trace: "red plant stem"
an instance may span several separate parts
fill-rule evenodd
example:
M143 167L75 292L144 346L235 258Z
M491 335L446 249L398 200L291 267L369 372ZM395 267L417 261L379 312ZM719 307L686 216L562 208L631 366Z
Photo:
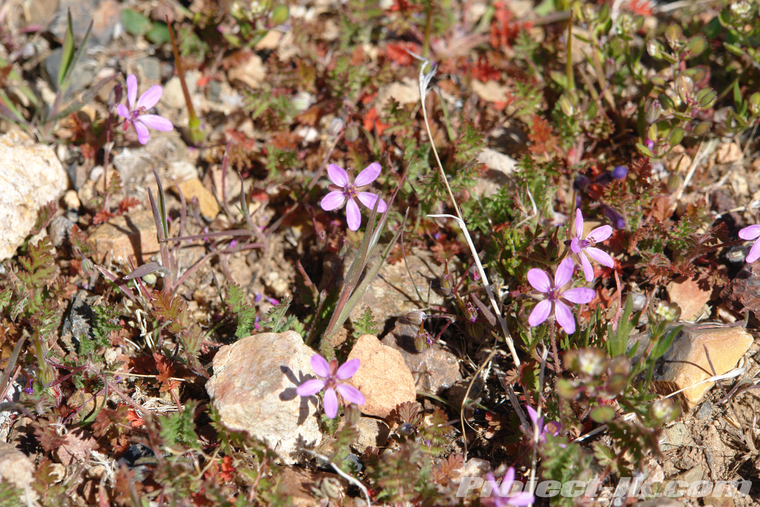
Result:
M180 79L184 97L188 108L188 114L190 119L197 119L190 97L185 80L184 74L175 38L175 35L167 14L166 21L170 36L177 72Z

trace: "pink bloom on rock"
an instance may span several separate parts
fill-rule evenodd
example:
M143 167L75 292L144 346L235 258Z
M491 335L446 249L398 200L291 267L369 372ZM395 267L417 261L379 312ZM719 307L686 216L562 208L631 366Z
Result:
M323 210L330 211L341 208L347 201L346 210L347 222L350 230L354 231L358 230L361 224L361 214L359 203L372 210L379 198L380 202L377 208L378 214L387 211L387 205L383 199L371 192L362 191L377 179L382 169L380 163L374 162L362 171L353 182L348 172L336 164L330 164L327 168L328 176L333 183L327 187L331 190L322 200L320 205Z
M364 395L355 387L341 383L353 376L361 365L359 359L351 359L339 367L335 359L328 363L320 354L314 354L311 359L311 364L314 371L319 378L306 381L297 388L297 394L303 397L309 397L324 389L324 407L326 416L331 419L336 417L338 409L338 401L336 390L347 402L363 405L366 401Z
M137 80L134 74L130 74L127 78L127 95L129 108L122 104L118 105L116 111L118 115L124 118L124 131L126 131L129 125L133 125L137 133L139 142L144 145L148 142L150 136L148 127L159 131L171 131L174 127L170 120L158 115L151 114L147 114L147 111L155 106L161 98L163 90L160 85L155 85L151 87L137 99Z
M545 321L553 311L557 322L567 334L573 334L576 328L574 317L569 307L569 303L580 304L585 304L591 301L595 296L595 290L587 288L573 288L563 291L562 288L570 282L574 269L574 264L571 258L565 258L558 267L555 273L554 281L542 270L534 268L527 273L527 279L531 286L539 292L545 295L544 300L539 302L529 316L529 324L534 327L539 325Z
M492 473L488 473L488 481L492 490L492 495L489 502L496 507L505 507L509 505L519 507L527 506L536 502L533 494L528 491L511 492L515 483L515 468L509 467L500 485L496 481Z
M754 240L760 237L760 224L756 224L744 228L739 231L738 235L741 239L748 240ZM760 240L755 242L746 258L746 263L751 263L760 258Z
M598 227L591 231L585 239L582 238L584 226L584 222L581 210L577 208L575 221L576 237L571 240L570 248L577 256L585 276L587 282L593 281L594 277L594 270L586 254L599 263L610 268L614 268L614 260L609 254L593 246L595 243L604 241L610 237L612 233L612 227L608 225Z

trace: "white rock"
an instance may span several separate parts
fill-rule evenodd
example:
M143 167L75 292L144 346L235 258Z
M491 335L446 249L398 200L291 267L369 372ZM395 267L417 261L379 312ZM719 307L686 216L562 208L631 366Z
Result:
M287 465L298 462L298 442L311 446L319 445L322 440L314 396L310 399L302 398L296 393L296 387L314 375L310 361L315 352L305 345L297 333L290 331L283 333L264 333L247 337L231 345L222 347L213 360L214 374L206 387L213 404L220 414L222 423L230 429L246 431L252 436L265 442Z
M68 188L68 177L52 148L43 144L36 143L26 134L19 132L11 132L0 138L0 187L2 191L0 197L0 261L13 256L33 227L37 218L38 210L47 203L58 199Z

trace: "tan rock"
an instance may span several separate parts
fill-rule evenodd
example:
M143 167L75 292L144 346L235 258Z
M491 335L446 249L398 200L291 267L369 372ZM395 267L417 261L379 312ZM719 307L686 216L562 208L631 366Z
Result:
M220 213L220 207L215 197L203 184L197 177L178 184L179 188L187 201L190 201L194 196L198 200L201 214L205 217L212 220Z
M508 88L496 81L491 80L485 83L473 79L472 84L473 91L483 100L487 102L506 102L508 97Z
M735 143L732 142L721 145L716 151L716 162L723 164L733 163L739 160L742 156L742 152L739 146Z
M81 203L77 194L76 190L68 190L65 194L63 200L67 210L77 210L81 207Z
M13 256L35 224L39 209L50 201L57 201L68 187L68 177L55 153L51 147L40 143L35 143L28 135L18 132L10 132L0 138L0 215L0 261Z
M65 437L65 443L56 449L55 448L54 454L58 461L64 465L68 466L75 462L84 461L89 457L90 453L97 444L96 440L87 432L83 430L77 430L68 433Z
M712 288L705 279L695 280L684 277L679 277L668 284L666 288L670 302L678 304L681 309L680 319L685 320L692 320L699 315L700 311L709 300L712 293Z
M361 407L362 413L386 418L397 405L408 401L412 402L416 400L416 392L414 379L400 352L390 347L384 345L373 335L363 335L357 341L348 357L348 360L356 358L360 360L361 366L355 375L347 382L360 390L365 395L367 402Z
M376 104L377 109L380 115L384 117L386 113L386 109L392 99L402 105L409 104L415 104L420 101L419 85L416 80L409 78L404 78L402 81L393 83L382 88L378 93Z
M321 504L312 492L312 488L319 488L324 480L335 481L338 477L334 474L315 471L294 467L285 467L275 472L280 479L278 488L279 492L289 495L290 503L295 507L314 507Z
M283 32L276 30L269 30L263 38L254 46L257 51L266 50L275 50L278 48L280 41L283 37Z
M0 442L0 480L8 482L32 495L30 488L34 480L34 466L28 457L22 452L18 450L13 446L4 442Z
M706 392L713 386L714 382L701 382L713 375L712 366L716 375L722 375L736 367L737 363L753 343L753 337L743 327L704 324L698 325L685 324L684 330L676 338L671 347L662 358L663 368L657 368L654 377L654 383L659 392L668 394L681 389L685 389L682 394L687 409L691 409L699 403Z
M213 360L214 375L205 385L214 407L218 410L222 423L229 429L248 432L252 436L265 442L287 465L299 461L301 447L313 448L321 443L322 439L317 415L318 401L316 395L305 399L297 395L296 388L313 375L310 361L314 353L296 332L289 331L284 333L263 333L247 337L230 345L220 348Z
M266 77L266 69L261 58L255 54L251 54L241 65L233 67L228 72L228 77L230 82L238 81L253 89L258 89Z
M150 255L159 252L159 246L154 219L151 210L139 210L124 216L115 217L99 227L95 232L88 237L88 242L95 247L98 256L101 260L110 254L116 260L120 262L126 262L128 255L134 255L140 264L148 261Z

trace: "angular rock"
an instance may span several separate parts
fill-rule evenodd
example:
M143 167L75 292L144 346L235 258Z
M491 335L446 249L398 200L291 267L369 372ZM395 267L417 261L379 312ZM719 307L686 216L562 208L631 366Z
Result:
M18 132L12 132L0 137L0 215L0 261L13 256L35 224L39 209L50 201L55 201L66 191L68 184L68 177L53 150L47 145L35 143L28 135Z
M436 395L449 388L462 378L457 357L437 343L432 344L429 348L421 352L417 351L414 345L414 341L419 328L415 325L411 324L400 318L392 332L383 338L382 343L399 351L402 355L413 376L417 390Z
M416 398L416 392L414 380L411 373L399 351L383 344L373 335L363 335L357 341L347 359L359 359L361 363L359 370L347 382L360 390L366 396L366 403L361 407L361 411L365 414L386 418L397 405L408 401L413 402Z
M88 458L91 452L97 444L96 440L87 432L83 430L78 430L67 433L65 437L65 443L53 452L58 461L64 465L68 466L76 461L83 462Z
M737 312L746 309L750 311L756 319L760 319L760 263L756 263L746 264L723 290L720 295L720 298L731 306Z
M509 183L509 176L513 174L517 163L512 157L491 148L484 148L477 156L477 161L485 165L488 169L479 180L473 190L475 194L485 197L490 197L503 186Z
M357 428L359 432L359 436L354 443L353 446L359 453L363 453L367 447L379 448L386 445L390 431L389 426L377 419L362 416L357 424Z
M396 318L421 307L440 305L443 303L443 297L429 287L438 286L440 273L436 273L436 264L430 251L418 249L412 249L411 253L405 255L408 262L408 271L403 259L395 264L384 263L380 270L376 279L372 282L359 303L351 313L350 320L355 321L363 316L366 306L370 307L376 321L383 325L391 318ZM335 268L335 258L325 260L325 268L322 288L333 275ZM350 260L344 264L344 277L350 266ZM421 294L425 301L420 301L415 290L415 285ZM334 281L340 284L343 279ZM371 265L377 261L370 261Z
M251 54L246 60L239 65L232 68L228 71L228 77L230 82L238 81L253 89L260 87L266 77L266 69L261 58L255 54Z
M697 317L703 307L710 299L713 287L708 284L707 279L695 280L685 277L680 277L667 284L666 288L670 302L678 304L681 309L680 319L685 320L691 320Z
M659 392L666 394L685 388L681 395L687 409L691 409L699 403L706 392L713 386L714 382L700 382L713 375L711 363L715 370L714 375L721 375L733 369L739 360L747 351L753 342L753 337L743 327L704 324L696 325L684 324L684 329L675 339L671 347L658 362L653 378L655 386Z
M724 164L736 162L740 159L742 155L742 151L736 143L731 142L721 145L716 151L716 162L720 164Z
M197 177L178 184L179 189L181 190L186 200L189 201L193 198L197 198L199 205L201 214L208 219L213 219L220 213L220 207L215 197L203 184Z
M322 440L315 403L296 394L296 387L312 376L311 358L315 352L305 345L297 333L291 331L283 333L266 333L250 336L220 349L213 360L214 375L205 386L214 406L220 413L222 423L230 429L246 431L252 436L265 442L285 463L292 464L298 461L297 451L300 442L308 446L318 445Z
M480 98L486 102L499 102L506 103L508 98L508 89L506 86L502 85L496 81L490 80L485 83L473 79L472 84L472 89Z
M151 168L157 168L157 161L155 157L149 153L145 147L135 149L125 148L115 155L113 161L114 166L118 171L122 179L123 183L141 179Z
M31 486L34 480L34 466L29 458L22 452L18 450L13 446L4 442L0 442L0 480L7 481L16 487L25 491L30 498L34 496L31 490Z
M95 247L99 260L110 254L119 262L126 262L128 255L134 255L140 264L148 261L150 255L158 252L160 248L157 237L157 231L151 210L139 210L124 216L118 216L99 226L95 232L88 237L87 241Z

